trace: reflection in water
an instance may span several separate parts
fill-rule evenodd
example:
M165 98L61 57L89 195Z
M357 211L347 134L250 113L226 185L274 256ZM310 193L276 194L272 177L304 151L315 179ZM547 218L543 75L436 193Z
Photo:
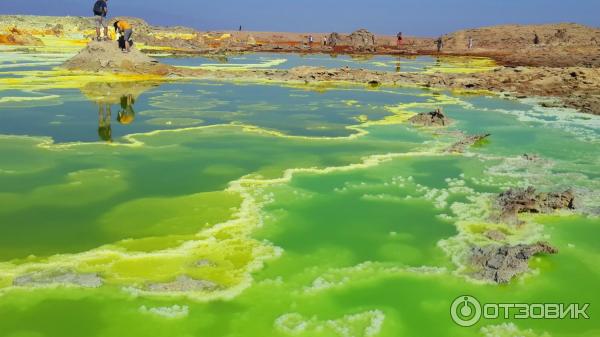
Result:
M110 103L99 101L98 103L98 134L101 141L112 142L112 129L111 125L112 111L112 107ZM135 114L133 107L135 100L132 94L122 95L120 99L120 104L121 108L117 116L117 121L123 125L128 125L134 122Z
M111 105L107 103L98 102L98 134L100 139L104 141L112 142L111 114Z
M101 82L97 83L90 83L81 89L83 94L98 105L98 134L101 141L113 142L111 122L111 110L113 105L121 105L116 120L122 125L129 125L133 123L135 118L134 105L137 98L144 92L158 85L158 83L148 82L128 82L108 83Z
M112 108L111 104L105 101L98 101L98 134L101 141L112 142L112 129L111 124ZM123 125L128 125L134 122L135 114L133 107L135 100L132 94L122 95L120 99L120 104L121 108L117 116L117 121Z
M132 94L128 94L121 97L121 109L118 114L117 119L118 122L125 125L131 124L134 120L135 116L135 113L133 109L133 105L136 104Z
M375 56L376 55L366 54L349 54L350 58L355 61L362 62L372 60Z

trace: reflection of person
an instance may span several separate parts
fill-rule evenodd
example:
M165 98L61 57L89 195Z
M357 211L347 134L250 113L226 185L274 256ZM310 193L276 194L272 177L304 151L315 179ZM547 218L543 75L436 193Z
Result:
M135 99L134 101L133 95L129 94L121 97L121 103L120 101L121 109L118 114L117 119L118 122L124 125L130 124L134 121L135 117L135 113L133 109L133 105L135 104Z
M396 72L401 72L401 61L399 57L396 63Z
M112 142L111 116L111 108L110 104L106 103L98 103L98 134L100 139L108 142Z

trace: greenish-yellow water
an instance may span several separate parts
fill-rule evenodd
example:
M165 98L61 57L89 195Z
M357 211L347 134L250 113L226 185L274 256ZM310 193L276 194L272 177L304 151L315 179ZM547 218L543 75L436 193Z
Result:
M19 78L36 78L36 69L2 70L0 109L0 336L103 336L311 336L600 336L599 303L600 221L597 216L600 203L600 118L569 111L541 108L532 101L516 101L485 94L460 95L450 92L400 87L369 88L350 85L316 89L312 87L204 81L96 83L85 77L80 87L45 74L44 84ZM535 257L531 262L532 272L506 285L482 284L467 277L462 261L470 246L492 243L481 234L488 228L499 228L508 234L506 243L548 241L560 249L559 255ZM471 294L486 303L591 303L588 320L484 320L469 328L457 326L450 317L450 304L457 296ZM575 189L578 197L578 211L525 217L526 224L518 228L488 223L492 197L506 188L533 185L542 190ZM67 273L96 275L103 281L100 288L65 282L18 286L27 275L58 275ZM421 129L406 124L408 116L441 107L455 122L446 129ZM469 149L465 154L447 154L443 150L462 137L460 133L492 133L490 139ZM212 286L166 292L151 291L152 284L171 282L182 276L209 282ZM524 159L523 154L536 155L538 160Z

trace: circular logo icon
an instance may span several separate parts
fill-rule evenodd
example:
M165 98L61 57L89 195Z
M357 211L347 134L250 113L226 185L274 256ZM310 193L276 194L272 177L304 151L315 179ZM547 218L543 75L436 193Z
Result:
M464 295L459 297L454 300L451 306L451 316L454 322L459 325L465 327L469 327L475 325L480 319L482 314L482 310L481 305L478 300L471 296Z

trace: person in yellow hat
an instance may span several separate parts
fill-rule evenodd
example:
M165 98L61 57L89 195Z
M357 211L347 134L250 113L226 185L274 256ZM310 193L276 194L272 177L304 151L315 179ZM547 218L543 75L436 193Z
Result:
M128 52L130 52L131 45L133 44L132 35L133 31L132 30L132 26L126 21L122 20L118 20L113 25L116 33L121 34L124 38L125 50L123 51Z

